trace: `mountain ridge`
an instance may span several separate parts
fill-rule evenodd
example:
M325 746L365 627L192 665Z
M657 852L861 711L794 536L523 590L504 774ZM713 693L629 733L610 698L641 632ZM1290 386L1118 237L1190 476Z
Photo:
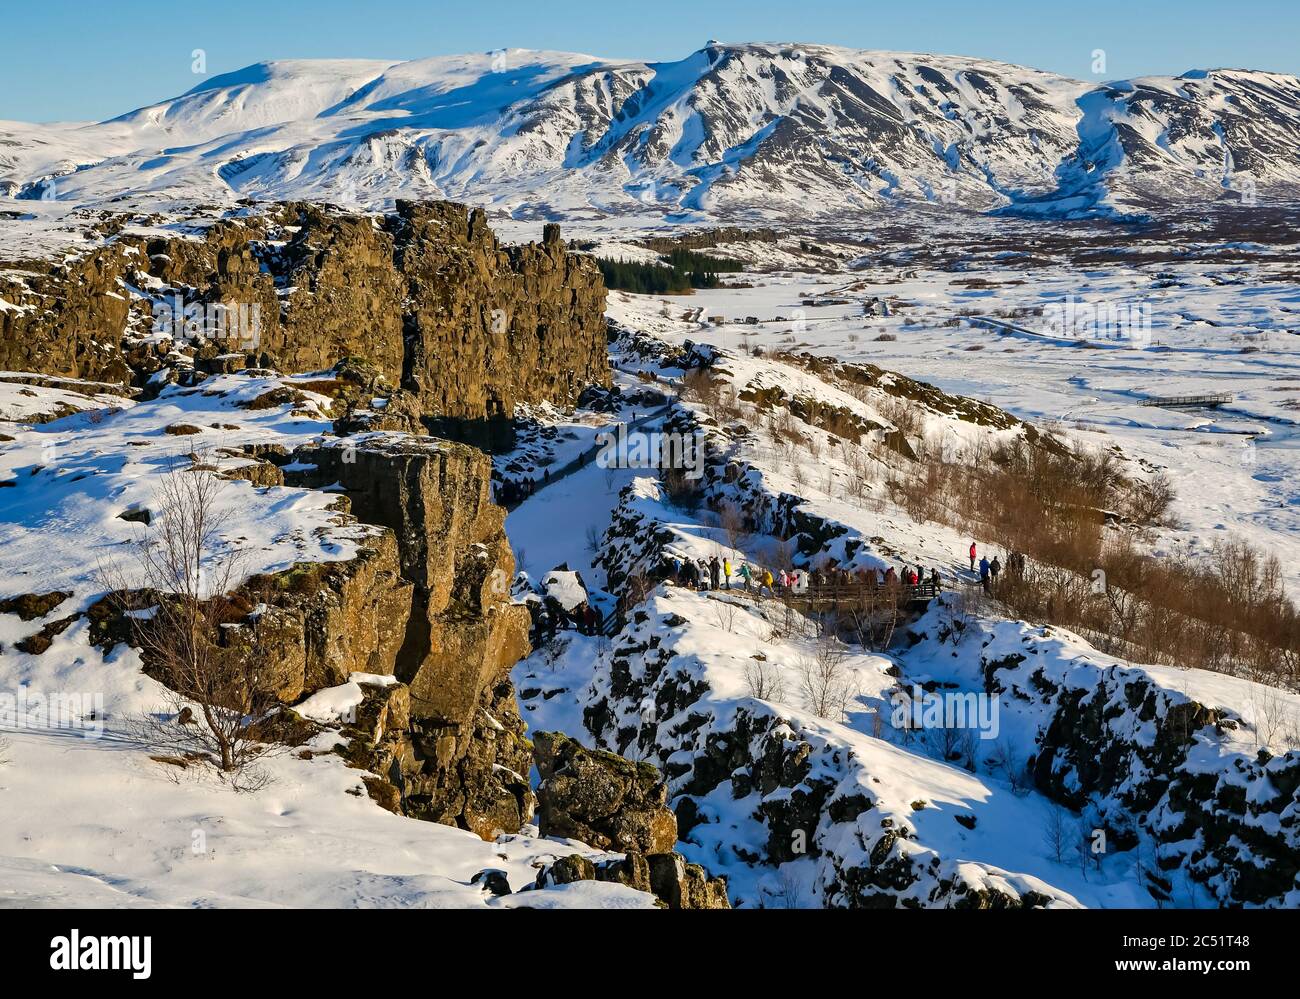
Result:
M994 60L794 43L711 44L677 61L611 60L585 54L514 49L412 60L288 60L264 62L213 77L185 93L98 123L44 125L0 122L0 192L16 199L232 201L307 198L372 208L389 207L399 196L465 200L516 218L568 218L646 214L675 219L854 217L894 204L931 203L962 210L1070 217L1131 214L1204 200L1298 200L1300 188L1300 79L1286 74L1236 69L1197 70L1094 84Z

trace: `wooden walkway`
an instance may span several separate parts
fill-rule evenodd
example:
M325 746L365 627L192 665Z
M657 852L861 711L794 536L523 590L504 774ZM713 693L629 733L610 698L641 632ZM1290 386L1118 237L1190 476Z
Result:
M1141 406L1171 408L1196 407L1208 407L1212 408L1232 402L1234 398L1233 393L1206 393L1208 394L1173 396L1154 396L1146 398L1141 401Z
M938 590L934 583L924 582L914 586L901 584L885 585L862 583L811 585L802 590L777 590L776 596L809 610L822 611L827 609L864 611L868 612L885 611L891 608L908 608L927 604L937 596Z

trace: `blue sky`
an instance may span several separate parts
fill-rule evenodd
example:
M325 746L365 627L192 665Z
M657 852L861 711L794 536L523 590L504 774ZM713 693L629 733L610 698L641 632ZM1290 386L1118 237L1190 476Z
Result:
M1030 65L1083 79L1092 79L1092 50L1106 50L1106 79L1230 65L1300 74L1300 4L1293 0L1088 0L1078 5L1062 0L798 0L731 2L656 0L635 5L624 0L473 0L405 2L394 0L224 0L220 3L40 0L6 6L0 31L0 118L33 121L99 119L179 94L202 81L191 72L191 51L204 49L209 76L275 58L354 57L400 59L509 47L562 49L606 56L657 60L681 58L711 38L727 41L806 41L858 47L975 55Z

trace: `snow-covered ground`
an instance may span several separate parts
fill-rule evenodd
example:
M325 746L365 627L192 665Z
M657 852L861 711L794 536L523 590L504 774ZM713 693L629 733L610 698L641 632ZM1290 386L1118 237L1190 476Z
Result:
M850 648L845 668L854 695L841 720L823 720L808 710L797 664L816 655L812 629L791 635L781 606L740 591L702 594L671 585L660 587L615 640L566 634L521 662L514 672L526 720L534 727L580 730L629 755L687 769L671 786L704 819L686 835L682 850L712 871L727 874L734 902L746 905L826 904L842 887L838 873L854 856L841 824L824 820L816 831L823 855L774 866L755 864L770 831L755 818L765 803L726 784L704 797L690 791L694 762L711 736L735 725L738 712L776 717L798 740L842 750L853 763L831 768L840 783L866 773L877 811L911 831L914 849L931 853L972 887L996 880L1050 895L1058 905L1125 907L1156 905L1142 881L1159 846L1143 833L1137 845L1082 862L1072 846L1061 857L1061 829L1101 819L1068 811L1009 775L1006 759L1032 757L1053 713L1049 698L1002 697L998 738L978 743L964 764L946 760L926 738L890 725L898 691L986 692L985 665L1004 656L1029 658L1015 675L1042 677L1057 688L1090 691L1137 681L1163 691L1155 718L1182 702L1197 702L1232 720L1218 735L1199 736L1187 767L1216 774L1240 772L1261 750L1285 754L1300 733L1300 698L1272 687L1204 671L1134 665L1102 654L1077 634L999 619L996 604L964 612L960 594L948 596L912 628L922 639L881 654ZM1100 448L1120 447L1134 475L1165 468L1178 489L1178 528L1156 532L1156 549L1207 549L1217 536L1238 535L1281 555L1292 594L1300 577L1289 391L1299 396L1292 315L1300 296L1264 264L1242 268L1183 263L1113 268L1080 277L1064 268L982 275L1000 286L992 297L967 286L970 273L874 268L836 278L798 273L746 274L759 287L701 291L686 298L611 294L610 315L625 328L651 333L670 354L689 341L725 348L717 363L731 385L807 397L889 424L879 409L793 365L748 350L799 351L880 365L993 404ZM774 566L775 539L752 533L736 549L712 510L676 506L654 480L591 471L527 499L511 516L510 537L538 573L550 559L581 567L599 587L601 568L647 557L720 558ZM936 566L949 586L966 578L966 539L942 524L915 521L872 482L858 492L851 446L830 442L815 454L769 440L766 420L753 416L727 452L757 492L803 497L802 509L848 530L822 550L849 566ZM1053 336L1033 310L1071 295L1098 302L1155 299L1148 343L1103 340L1088 348ZM1138 405L1145 395L1232 391L1235 401L1219 411L1170 411ZM979 439L1013 432L926 417L925 432L944 435L946 451L976 453ZM569 521L611 523L615 526L598 554L575 535L563 541L554 526ZM1201 884L1176 875L1166 905L1215 905ZM969 315L1012 316L1031 334L1002 336L967 321ZM706 693L667 717L653 710L670 692L698 684ZM778 693L755 698L751 673L759 657L776 670ZM1144 746L1155 729L1120 709L1122 737ZM618 369L674 374L661 360L619 355ZM655 544L644 550L611 535L641 523ZM874 296L888 300L891 316L864 316L862 305ZM701 311L729 319L722 327L696 321ZM961 618L969 632L955 639L951 621ZM592 726L608 706L616 720Z
M471 878L484 869L503 869L515 892L534 881L538 866L568 854L602 855L580 843L540 839L534 826L490 844L469 832L390 814L370 799L358 772L336 755L287 752L264 761L271 785L256 793L239 793L211 776L153 761L132 720L166 705L166 691L141 672L139 655L121 644L107 655L92 642L90 622L82 616L55 635L42 654L23 653L16 643L84 610L105 592L102 570L116 561L128 574L135 563L125 554L141 527L119 515L151 509L164 472L200 460L225 472L250 462L222 450L269 444L291 449L330 429L317 397L305 392L303 404L250 409L245 404L293 380L253 374L216 377L194 390L171 386L146 403L27 385L16 418L57 417L48 422L6 423L0 466L0 541L5 569L0 599L59 591L68 595L43 616L24 622L17 613L0 614L0 673L5 701L0 712L0 907L262 906L387 907L653 907L652 897L614 884L565 886L498 899ZM244 556L240 569L245 574L281 570L298 563L350 559L370 529L331 512L332 493L233 481L219 492L218 510L230 516L221 540ZM349 697L349 685L317 694L304 710L324 718ZM305 749L328 750L337 739L327 731ZM67 710L51 711L52 697L69 698Z
M886 829L906 832L889 850L926 873L897 896L921 904L948 904L952 887L1038 897L1051 907L1155 905L1141 874L1157 845L1148 837L1095 863L1051 848L1049 830L1089 822L1006 773L1005 756L1031 756L1051 718L1049 700L1003 698L998 737L957 761L889 720L901 689L984 694L990 660L1026 656L1008 684L1039 674L1061 690L1099 690L1131 678L1162 691L1153 719L1122 711L1117 734L1143 747L1175 706L1195 700L1233 723L1196 741L1188 766L1235 781L1263 750L1284 755L1300 730L1300 697L1234 677L1116 661L1069 632L1002 619L995 604L967 613L951 595L913 626L918 641L879 651L848 647L842 668L852 696L830 719L809 708L800 666L819 654L812 627L765 598L660 585L611 638L564 632L520 662L513 673L525 721L663 765L673 793L700 817L679 846L689 859L728 877L733 902L750 906L835 904ZM104 589L99 573L139 532L128 516L149 508L161 472L196 455L227 473L250 461L222 450L254 445L296 446L331 430L323 399L305 391L302 403L250 409L246 404L295 377L224 375L141 402L82 384L37 384L0 376L0 542L5 553L0 598L64 590L71 595L37 620L0 614L0 665L7 682L30 693L82 690L91 697L75 728L50 730L17 723L0 756L0 905L647 906L650 897L609 884L578 884L497 899L470 879L481 869L502 868L517 891L550 859L589 847L540 839L535 828L486 844L469 833L391 815L368 798L359 775L335 756L286 753L271 760L272 787L246 795L152 762L123 721L161 698L133 652L93 647L84 618L54 635L44 655L22 653L16 643L89 606ZM790 351L878 364L1123 455L1135 475L1167 470L1177 491L1177 526L1153 532L1155 551L1207 552L1216 538L1238 536L1280 556L1291 594L1300 593L1300 472L1295 430L1300 404L1300 287L1275 257L1077 266L986 261L967 269L942 269L871 251L837 274L784 271L798 256L757 242L744 250L761 269L687 298L610 294L609 317L674 352L688 340L725 349L719 365L736 386L818 401L888 428L883 405L753 349ZM758 529L737 538L706 505L677 505L647 470L590 464L542 485L510 511L505 525L520 569L537 582L561 564L582 574L591 600L610 616L623 589L605 573L665 554L779 568L780 538ZM751 411L746 433L713 427L748 494L783 502L837 530L820 553L855 568L922 564L939 569L947 589L968 579L965 538L947 526L915 519L862 471L890 456L796 427L814 445L790 447ZM816 776L833 782L835 801L861 796L873 806L847 816L822 814L808 831L821 853L776 864L758 862L772 831L754 815L777 816L794 793L726 783L691 791L692 774L710 736L727 736L742 715L778 744L808 744ZM246 553L246 573L352 557L368 529L337 515L328 493L231 480L220 500L233 517L225 541ZM682 372L614 346L616 394L587 411L523 411L520 449L495 461L502 481L534 480L586 453L602 432L658 411L653 394L679 392ZM1150 309L1139 337L1072 342L1042 314L1069 301ZM924 426L948 451L977 453L980 442L1018 431L925 415ZM1216 411L1141 407L1144 396L1229 391L1234 400ZM319 694L303 711L327 719L356 701L355 683ZM600 253L634 247L635 230L593 225ZM1170 888L1172 905L1213 904L1207 887L1184 878ZM626 525L653 524L658 549L638 548L617 533ZM759 696L753 688L754 662L769 663L780 683ZM1027 331L1003 334L977 324L979 316L1004 318ZM685 689L695 697L664 716L650 709ZM706 407L691 401L672 415L702 417ZM673 668L650 669L651 647ZM615 692L628 668L635 693Z
M946 391L988 401L1028 421L1064 427L1071 435L1102 447L1117 445L1128 455L1167 471L1177 487L1176 515L1186 529L1168 534L1168 542L1197 552L1230 533L1278 554L1294 592L1300 592L1300 437L1300 289L1277 262L1225 266L1198 261L1111 267L1081 274L1070 267L944 271L877 265L838 279L804 274L745 275L758 288L703 290L682 299L613 294L610 313L626 324L680 341L686 339L737 349L747 346L797 351L878 365L933 384ZM1020 314L1065 305L1072 298L1079 304L1150 307L1150 330L1140 340L1092 339L1089 347L1047 336L1004 335L969 323L970 315L1002 317L1031 330L1047 330L1047 317ZM1143 397L1230 392L1235 400L1219 409L1167 410L1139 405ZM730 319L719 328L680 321L685 307ZM888 318L863 316L863 303L875 296L888 300L893 314ZM850 305L803 305L817 299L848 299ZM758 326L735 321L753 315Z

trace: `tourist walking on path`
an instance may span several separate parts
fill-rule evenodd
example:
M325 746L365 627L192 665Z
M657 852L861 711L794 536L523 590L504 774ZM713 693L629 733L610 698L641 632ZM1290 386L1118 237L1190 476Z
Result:
M969 549L969 554L971 571L975 571L977 559L977 549L976 544L973 540Z
M979 560L979 574L983 589L987 594L990 590L990 564L986 557Z

